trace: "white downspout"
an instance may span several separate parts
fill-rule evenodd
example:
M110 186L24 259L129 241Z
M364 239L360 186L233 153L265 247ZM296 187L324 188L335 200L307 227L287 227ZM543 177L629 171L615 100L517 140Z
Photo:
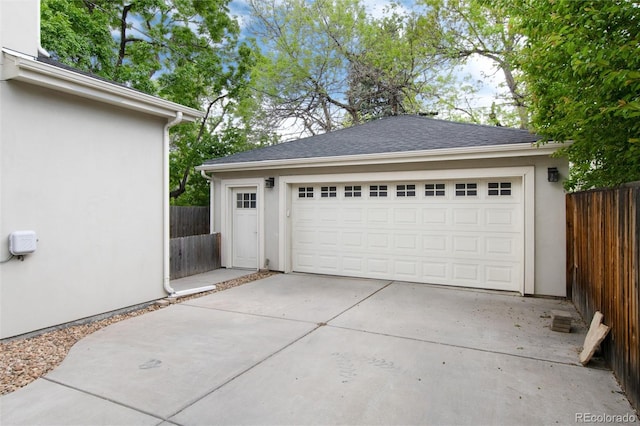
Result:
M208 181L210 186L210 219L209 217L210 223L210 234L214 234L214 204L215 200L214 195L214 186L213 175L207 175L205 170L200 170L201 175L204 179Z
M177 297L189 295L207 291L214 290L217 286L211 285L178 291L171 287L170 278L170 201L169 196L170 192L169 181L169 164L170 138L169 129L175 125L179 124L182 120L183 116L183 112L177 112L175 118L169 120L164 128L163 160L164 192L163 245L164 259L163 278L165 291L169 294L169 297Z
M163 282L165 291L171 296L176 296L176 291L170 286L170 195L169 155L170 147L170 136L169 129L182 121L183 116L183 112L177 112L175 118L169 119L164 127L163 142L163 232L163 255L164 259L163 266Z

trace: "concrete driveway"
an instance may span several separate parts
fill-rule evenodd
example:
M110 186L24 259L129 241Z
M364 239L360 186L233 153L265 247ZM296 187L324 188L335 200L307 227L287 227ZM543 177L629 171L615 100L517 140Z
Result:
M571 304L562 301L397 282L290 274L275 276L179 304L109 326L78 342L60 367L25 388L0 398L0 424L94 425L337 424L567 424L597 416L614 423L618 415L634 420L635 414L610 371L579 366L576 358L586 332ZM553 308L571 311L578 324L571 334L551 332L549 314Z

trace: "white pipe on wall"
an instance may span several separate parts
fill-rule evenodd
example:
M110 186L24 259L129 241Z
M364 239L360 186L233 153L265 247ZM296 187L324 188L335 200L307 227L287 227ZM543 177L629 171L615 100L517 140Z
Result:
M170 119L164 127L163 162L164 194L163 243L164 264L163 271L163 282L165 291L172 297L176 297L189 295L207 291L214 290L216 286L212 285L178 291L171 287L170 278L170 201L169 196L170 192L169 179L169 166L170 136L169 129L183 121L183 112L177 112L175 118Z
M176 296L176 291L170 286L170 196L169 160L170 144L170 136L169 129L182 121L183 116L182 112L177 112L175 118L169 119L164 128L163 153L163 243L163 255L164 259L163 266L163 282L165 291L171 296Z
M201 176L209 182L210 188L210 219L209 217L210 225L210 234L213 234L215 232L214 227L214 204L215 200L214 195L214 184L213 175L209 176L204 170L200 170Z

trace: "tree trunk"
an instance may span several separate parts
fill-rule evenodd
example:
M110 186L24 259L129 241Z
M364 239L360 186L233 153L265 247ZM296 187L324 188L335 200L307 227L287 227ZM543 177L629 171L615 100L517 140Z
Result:
M520 121L520 129L528 129L528 114L526 106L524 100L524 96L518 92L517 84L514 77L512 73L511 67L505 63L501 63L500 65L502 69L513 101L518 113Z
M119 52L116 67L117 70L122 64L124 60L126 52L126 47L127 39L126 35L127 25L127 19L128 13L133 6L132 4L128 4L123 7L122 16L121 14L120 41Z

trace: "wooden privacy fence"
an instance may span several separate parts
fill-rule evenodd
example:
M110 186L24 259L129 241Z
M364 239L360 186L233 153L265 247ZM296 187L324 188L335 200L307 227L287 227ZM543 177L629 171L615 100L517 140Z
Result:
M176 279L220 268L220 234L209 234L209 207L193 207L171 206L170 211L170 279Z
M603 312L605 324L611 327L610 333L602 345L603 354L636 409L640 408L640 220L640 183L633 183L617 189L587 191L567 195L567 293L588 324L596 311Z
M175 238L196 235L209 234L210 230L209 227L210 207L200 207L170 206L170 238Z
M170 279L176 279L220 268L220 233L208 234L176 238L170 239Z

